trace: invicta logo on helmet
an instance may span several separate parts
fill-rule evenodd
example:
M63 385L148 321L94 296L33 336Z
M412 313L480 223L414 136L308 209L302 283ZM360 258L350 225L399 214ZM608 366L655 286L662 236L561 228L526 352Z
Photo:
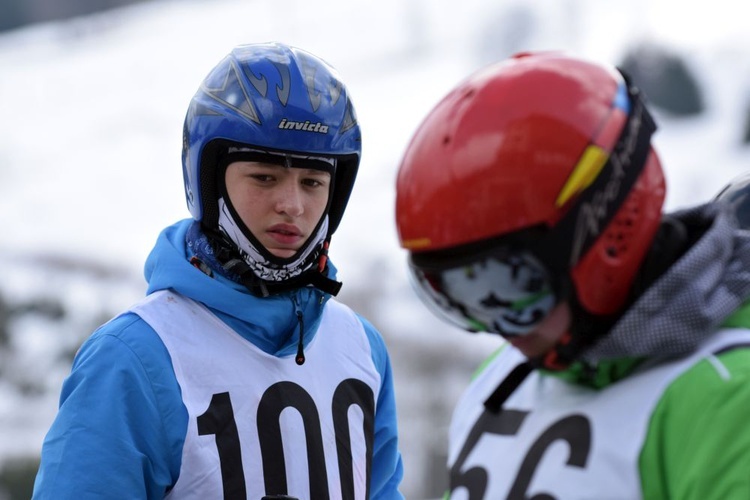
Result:
M311 121L300 122L284 119L281 120L278 126L279 129L292 130L300 130L310 132L316 132L324 134L328 133L328 126L323 124L321 122L313 123L309 122Z

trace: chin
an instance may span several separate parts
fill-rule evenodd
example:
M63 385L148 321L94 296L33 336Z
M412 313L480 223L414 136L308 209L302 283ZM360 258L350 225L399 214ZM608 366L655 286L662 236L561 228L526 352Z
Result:
M521 352L525 356L528 358L534 358L546 352L547 346L532 334L527 335L506 339L510 344Z
M296 249L269 249L269 252L273 254L275 256L279 258L289 258L293 256L294 256L297 251Z

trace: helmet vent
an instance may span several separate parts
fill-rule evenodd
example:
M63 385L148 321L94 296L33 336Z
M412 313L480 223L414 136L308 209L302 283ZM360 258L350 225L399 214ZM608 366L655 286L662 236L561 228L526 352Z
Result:
M614 259L618 259L627 254L629 248L628 243L635 235L636 225L640 215L640 209L637 203L629 199L615 217L604 235L606 241L605 250L607 257Z

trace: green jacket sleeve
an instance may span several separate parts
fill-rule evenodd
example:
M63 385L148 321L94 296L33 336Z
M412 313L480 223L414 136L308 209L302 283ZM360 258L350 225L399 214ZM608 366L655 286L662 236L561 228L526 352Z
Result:
M644 499L711 500L750 499L750 365L750 347L746 346L704 359L674 381L664 393L652 416L639 464Z

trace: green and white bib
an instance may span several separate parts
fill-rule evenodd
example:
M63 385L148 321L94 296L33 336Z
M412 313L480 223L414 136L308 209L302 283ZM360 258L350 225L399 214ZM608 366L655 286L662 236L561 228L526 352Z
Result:
M528 499L586 499L597 500L641 498L639 458L648 430L651 416L663 393L679 376L704 359L711 359L714 353L731 346L750 342L750 331L743 329L726 329L719 332L690 356L669 362L641 366L631 375L602 389L596 389L573 384L557 377L533 372L510 397L499 414L486 412L482 404L514 367L525 359L517 350L508 346L475 378L457 405L450 430L449 464L450 474L450 498L465 500Z

